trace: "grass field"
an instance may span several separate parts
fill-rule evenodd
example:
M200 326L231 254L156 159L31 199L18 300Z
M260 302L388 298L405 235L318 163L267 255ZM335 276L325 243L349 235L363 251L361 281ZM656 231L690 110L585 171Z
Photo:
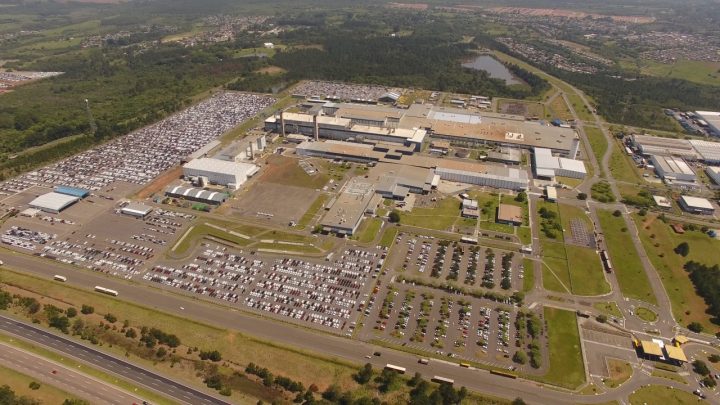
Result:
M252 362L268 367L273 373L283 375L302 382L307 386L314 383L322 388L334 383L349 388L357 386L350 380L355 368L339 360L329 359L313 354L249 337L235 330L230 330L211 326L182 317L164 313L133 303L93 293L89 291L55 283L51 281L4 270L2 277L2 281L73 305L78 308L83 304L92 305L99 314L110 313L123 314L123 319L128 319L132 325L141 325L158 328L168 333L175 334L181 338L184 345L201 348L205 350L220 350L224 359L241 364ZM171 378L183 372L166 366L161 369ZM152 363L145 362L147 367L153 368Z
M560 216L561 224L563 228L566 233L571 233L571 223L573 219L578 219L582 221L585 225L588 231L592 232L594 228L592 221L588 216L583 208L571 205L565 204L557 204L558 210Z
M547 117L552 119L557 118L567 121L568 120L575 119L571 112L569 108L565 102L562 96L556 96L553 100L549 105L549 113L550 117Z
M261 176L260 181L266 181L272 183L317 189L321 188L328 182L328 175L323 173L317 173L312 176L307 174L298 164L296 159L278 155L272 155L267 161L264 172Z
M524 272L523 285L523 292L528 292L532 290L534 286L535 281L534 274L535 276L534 269L534 261L526 258L523 261Z
M549 353L549 371L541 378L545 382L570 389L574 389L585 382L585 374L576 314L574 312L550 307L544 307L544 316L547 326Z
M703 403L699 398L692 394L684 391L665 386L649 385L639 389L629 396L629 401L631 405L644 405L642 404L653 405L669 404L678 405L685 405Z
M676 373L662 370L658 370L657 369L653 370L651 375L654 377L658 377L667 379L678 382L683 384L687 384L687 380L682 376Z
M622 217L615 217L609 210L598 210L597 212L608 250L621 291L625 296L638 299L653 304L657 304L657 300L653 293L648 279L631 238L627 231L625 222Z
M613 316L619 318L623 318L622 314L619 309L616 302L612 302L602 303L597 303L593 304L594 308L604 312L608 315Z
M621 149L617 141L613 140L611 144L612 150L612 154L609 163L609 167L612 175L615 180L631 183L640 184L644 182L635 165L630 161L630 157L623 151Z
M460 202L451 196L437 202L437 206L430 208L415 208L410 212L401 212L401 224L406 225L438 230L445 230L451 227L454 223L456 219L460 217Z
M379 232L382 226L383 222L381 218L373 217L375 218L366 219L362 225L357 235L357 240L362 243L369 243L373 241Z
M640 307L635 310L635 315L639 317L641 319L647 322L653 322L657 320L657 314L653 311L647 308L641 307Z
M312 204L302 217L298 220L298 226L303 227L303 228L308 226L314 218L318 212L323 206L328 199L328 196L325 194L321 194Z
M700 322L707 331L714 331L718 327L710 322L711 316L705 313L707 306L702 298L697 295L693 285L683 267L687 260L693 260L711 265L720 262L720 241L712 239L699 231L688 231L684 234L677 234L670 227L670 223L666 224L653 215L642 217L635 215L634 219L637 225L643 245L654 267L660 276L671 302L674 316L679 323L686 325L691 322ZM673 249L682 242L687 242L691 248L687 258L674 254Z
M59 404L65 399L77 399L77 397L66 392L57 387L41 382L40 388L35 390L29 388L30 382L39 382L33 378L15 370L0 366L0 385L7 385L19 396L26 396L42 403L50 404L54 403Z
M720 85L720 63L716 62L681 60L671 64L665 64L647 60L641 60L637 64L643 74L661 77L683 79L705 85Z
M601 170L600 177L605 177L606 175L601 163L602 163L604 154L606 153L608 147L607 140L603 134L601 130L596 127L585 126L584 129L596 160L600 164Z
M190 248L196 245L200 239L207 237L211 237L240 246L246 246L250 243L250 239L245 239L209 225L205 223L200 223L191 227L186 234L182 236L182 240L172 250L174 254L181 255L186 254Z
M578 116L581 121L593 121L594 119L592 115L583 102L579 95L577 95L574 91L570 91L566 93L569 101Z
M571 245L566 245L567 259L567 264L570 275L572 293L576 295L598 295L605 294L610 292L610 286L605 280L603 267L599 257L595 250Z
M380 246L388 248L393 244L396 236L398 232L398 228L394 226L390 226L392 227L387 227L382 236L379 242Z
M617 387L626 381L632 376L633 372L631 365L628 362L615 359L609 359L607 362L609 373L609 377L604 381L606 386L613 388Z

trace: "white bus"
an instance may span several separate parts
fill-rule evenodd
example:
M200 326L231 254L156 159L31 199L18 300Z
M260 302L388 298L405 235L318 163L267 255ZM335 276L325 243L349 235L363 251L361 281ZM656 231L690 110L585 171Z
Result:
M454 384L454 380L444 377L439 376L435 376L430 380L437 383L441 383L453 385Z
M106 288L99 286L95 286L95 291L110 295L114 296L118 296L119 293L117 291Z
M386 364L385 369L392 370L397 372L401 374L403 374L406 372L406 368L390 364Z
M68 279L64 276L60 275L54 275L53 278L55 281L66 282L67 280Z

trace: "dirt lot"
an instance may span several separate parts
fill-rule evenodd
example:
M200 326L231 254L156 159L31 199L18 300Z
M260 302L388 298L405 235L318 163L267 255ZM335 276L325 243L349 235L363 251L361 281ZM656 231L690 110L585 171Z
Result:
M142 199L147 198L158 192L162 191L168 184L174 180L179 178L182 174L182 166L178 166L163 173L141 190L139 191L137 196Z
M297 222L319 195L319 191L308 188L262 182L256 182L250 189L238 195L228 204L231 215L255 218L266 218L272 222L285 225L292 221ZM257 213L272 214L272 216L265 215Z
M302 187L316 189L322 188L327 182L327 175L320 173L310 176L298 164L298 160L293 158L279 155L273 155L268 158L262 174L259 180L260 183L273 183L291 186Z

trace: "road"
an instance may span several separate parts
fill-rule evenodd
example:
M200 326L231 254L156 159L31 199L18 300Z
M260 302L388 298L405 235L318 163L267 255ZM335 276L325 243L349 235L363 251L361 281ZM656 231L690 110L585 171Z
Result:
M29 352L4 344L0 342L0 365L9 368L33 378L39 382L59 388L68 393L96 404L138 404L144 401L140 397L133 395L114 386Z
M55 351L89 364L95 368L106 371L158 392L181 403L192 404L229 404L224 401L154 373L143 368L82 344L54 334L46 330L0 315L0 329L6 333L43 346Z

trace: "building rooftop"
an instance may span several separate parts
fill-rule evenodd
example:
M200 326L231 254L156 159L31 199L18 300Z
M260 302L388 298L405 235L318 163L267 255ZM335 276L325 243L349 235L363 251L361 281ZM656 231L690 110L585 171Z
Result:
M677 157L669 156L654 156L655 163L660 166L665 173L674 173L688 175L694 175L694 173L688 164L682 159Z
M518 206L507 204L499 204L497 216L498 221L513 222L520 223L523 221L522 208Z
M672 206L671 201L667 198L665 196L653 195L653 198L655 202L659 207L666 208L671 208Z
M642 349L645 354L660 357L664 356L663 355L662 349L660 345L653 341L643 340L639 342Z
M221 203L227 198L227 194L219 192L208 191L203 189L191 188L180 186L170 186L165 189L165 193L172 195L177 195L185 197L192 198Z
M708 161L720 161L720 142L714 142L702 140L689 140L690 143L694 148L703 160Z
M42 208L55 211L59 211L76 202L81 198L78 197L55 192L51 192L39 196L30 202L30 206L38 208Z
M250 173L256 170L257 166L253 164L247 163L226 161L217 159L207 158L193 159L182 167L186 169L208 171L212 172L238 176L246 176Z
M141 215L146 215L152 211L153 207L140 203L130 203L121 209L124 212L131 213Z
M323 218L322 223L323 227L342 228L353 228L363 215L374 193L373 185L361 178L352 178L345 186L342 192L335 201Z
M685 205L691 208L714 210L712 203L708 200L704 198L688 196L682 196L679 198L683 201Z
M687 362L688 360L685 354L683 348L671 345L663 345L668 358L672 360L683 362Z

